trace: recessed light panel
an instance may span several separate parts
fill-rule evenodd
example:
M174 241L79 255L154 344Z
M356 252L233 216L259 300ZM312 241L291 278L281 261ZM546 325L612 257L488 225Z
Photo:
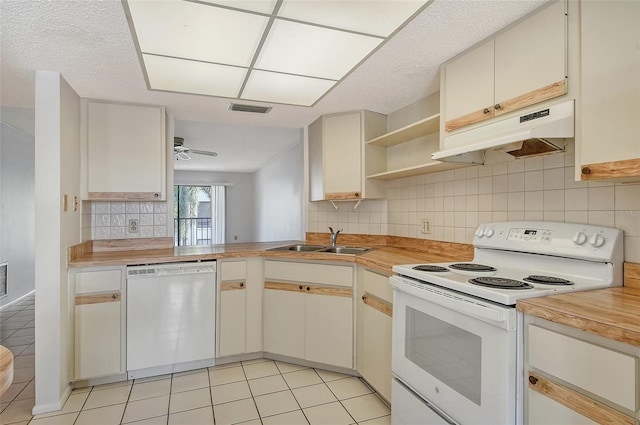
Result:
M276 20L272 27L256 62L255 68L267 70L309 76L339 80L383 41L381 38L371 37L340 31L286 21Z
M281 0L217 0L123 0L147 78L149 89L162 90L287 104L311 106L394 33L431 0Z
M407 0L386 1L372 0L344 1L308 0L284 0L278 13L279 16L312 23L374 35L385 37L393 32L424 5L425 1Z
M246 75L247 69L222 65L143 54L143 60L147 71L149 82L152 88L160 90L228 97L237 97Z
M141 52L245 67L249 66L268 22L268 17L183 1L128 1L131 15L136 31Z
M335 84L335 81L270 72L253 70L250 75L242 95L243 99L263 101L306 106L310 106Z

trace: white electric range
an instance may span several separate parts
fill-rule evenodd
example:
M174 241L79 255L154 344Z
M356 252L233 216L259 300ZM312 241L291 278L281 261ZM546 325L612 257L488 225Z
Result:
M522 356L522 315L517 313L515 307L517 300L561 293L610 287L622 284L623 256L623 235L618 229L579 224L548 222L501 222L482 225L477 229L474 239L474 259L468 262L396 265L390 281L394 289L392 368L394 375L392 395L392 423L397 424L522 424L523 361Z

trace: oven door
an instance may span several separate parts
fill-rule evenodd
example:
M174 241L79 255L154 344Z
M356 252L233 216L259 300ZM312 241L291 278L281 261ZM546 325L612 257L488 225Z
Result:
M451 420L464 424L517 424L517 369L517 315L514 308L475 299L431 285L425 285L396 275L390 279L394 289L393 310L392 364L393 373Z

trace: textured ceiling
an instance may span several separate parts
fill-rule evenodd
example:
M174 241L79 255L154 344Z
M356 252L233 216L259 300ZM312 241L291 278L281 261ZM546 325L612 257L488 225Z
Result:
M229 99L149 91L146 86L122 4L116 0L94 1L55 0L45 1L0 0L0 102L4 112L1 118L4 123L15 117L17 128L24 126L25 119L16 118L18 110L33 115L35 70L59 71L81 97L127 102L165 105L177 120L198 121L247 126L297 128L306 126L322 114L361 109L367 109L388 114L439 90L438 65L543 4L547 0L436 0L312 108L276 104L270 114L262 115L227 111ZM200 149L216 148L200 145ZM185 145L191 142L185 137Z

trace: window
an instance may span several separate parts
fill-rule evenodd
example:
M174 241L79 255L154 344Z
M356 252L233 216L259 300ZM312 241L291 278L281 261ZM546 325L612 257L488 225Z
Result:
M174 246L221 244L225 242L224 224L225 220L225 186L201 186L175 185L174 190Z

